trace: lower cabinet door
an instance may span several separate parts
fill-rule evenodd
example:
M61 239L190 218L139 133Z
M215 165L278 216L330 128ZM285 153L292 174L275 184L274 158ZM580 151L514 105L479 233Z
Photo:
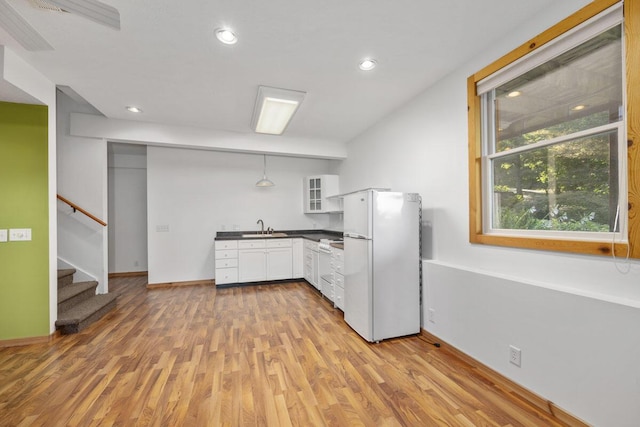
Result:
M266 249L243 249L238 251L238 258L239 282L250 282L267 280L266 265Z
M267 280L276 280L289 279L293 277L293 269L292 248L272 248L267 250Z
M292 242L292 278L302 278L304 275L304 257L303 242L301 238L299 239L293 239Z

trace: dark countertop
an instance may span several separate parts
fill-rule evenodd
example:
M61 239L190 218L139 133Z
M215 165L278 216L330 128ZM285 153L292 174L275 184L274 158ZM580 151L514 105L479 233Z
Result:
M243 234L255 234L260 232L253 231L218 231L216 234L215 240L236 240L268 238L269 239L294 238L302 238L318 242L322 239L327 239L334 240L340 238L343 236L342 232L329 230L277 230L273 233L286 233L288 236L276 237L262 237L258 236L252 237L242 237Z

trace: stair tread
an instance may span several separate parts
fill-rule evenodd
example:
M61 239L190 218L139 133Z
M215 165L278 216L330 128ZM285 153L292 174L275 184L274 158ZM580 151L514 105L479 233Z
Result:
M64 302L73 297L91 288L95 288L99 282L93 281L87 281L85 282L76 282L62 287L58 289L58 303Z
M57 269L58 279L64 278L64 277L72 275L77 271L74 269Z
M106 306L116 299L118 295L114 293L109 293L105 294L98 294L66 311L60 314L56 322L56 326L63 326L77 322L81 322L97 311Z

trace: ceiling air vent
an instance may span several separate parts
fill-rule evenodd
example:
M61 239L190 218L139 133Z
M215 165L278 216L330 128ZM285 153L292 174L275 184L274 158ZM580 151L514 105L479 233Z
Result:
M46 1L42 0L29 0L29 3L34 7L38 9L51 11L58 12L68 12Z

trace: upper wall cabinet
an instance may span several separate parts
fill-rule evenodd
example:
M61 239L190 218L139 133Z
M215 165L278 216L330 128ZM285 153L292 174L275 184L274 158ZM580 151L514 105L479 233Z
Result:
M304 178L304 213L320 213L341 212L340 201L337 197L331 197L339 194L339 175L318 175Z

